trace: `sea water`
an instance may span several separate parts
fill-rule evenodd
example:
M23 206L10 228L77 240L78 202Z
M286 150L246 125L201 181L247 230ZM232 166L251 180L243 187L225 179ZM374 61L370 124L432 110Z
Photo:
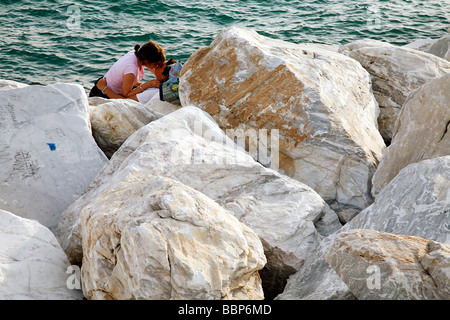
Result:
M389 42L396 45L405 45L417 39L437 39L448 33L450 25L450 0L357 0L353 1L321 0L292 1L288 0L106 0L81 1L54 0L0 0L0 79L8 79L30 84L49 84L57 82L68 82L81 84L87 91L92 85L94 80L103 75L114 62L138 43L143 44L152 39L164 47L169 58L187 58L197 49L209 45L222 30L230 26L238 26L252 29L265 36L295 43L309 42L338 45L361 39L370 38ZM152 78L147 70L146 79Z

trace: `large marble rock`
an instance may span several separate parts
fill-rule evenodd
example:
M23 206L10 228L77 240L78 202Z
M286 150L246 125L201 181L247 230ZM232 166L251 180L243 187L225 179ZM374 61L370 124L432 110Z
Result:
M400 235L414 236L450 245L450 156L444 156L411 164L401 170L399 174L386 185L376 198L373 204L359 214L335 233L322 240L320 247L315 256L308 259L300 271L290 277L283 293L279 295L277 299L350 299L354 297L336 273L324 260L324 254L335 236L341 232L357 229L368 229Z
M16 81L3 79L0 79L0 90L7 90L19 88L23 88L28 86L27 84L21 83Z
M232 299L264 299L259 272L266 262L261 242L255 233L205 195L172 179L152 175L151 169L131 167L114 176L106 188L80 212L83 238L83 260L82 271L83 291L87 299L127 299L172 299L205 300Z
M409 94L431 80L441 77L450 72L450 62L431 54L404 47L395 46L385 42L370 40L359 40L343 46L342 45L339 51L357 60L372 75L372 85L375 97L380 107L379 125L379 129L383 137L386 141L390 142L393 136L394 127L400 111Z
M412 49L426 52L436 41L435 39L428 38L425 38L421 39L417 39L412 42L405 45L403 47Z
M322 238L341 227L337 216L317 193L307 186L258 163L246 152L225 135L208 114L195 107L187 106L145 126L133 134L114 155L87 191L63 213L58 230L58 234L63 248L73 263L80 263L83 253L81 249L80 213L109 184L109 180L120 172L132 167L142 167L156 175L172 178L201 192L215 201L256 232L263 243L268 262L261 274L266 293L282 290L287 277L301 267L304 261L317 247Z
M450 34L448 34L437 40L432 44L426 52L433 54L448 61L450 61Z
M55 84L47 86L30 86L2 91L0 101L0 208L24 217L37 220L53 231L57 226L60 214L74 201L80 196L107 162L107 158L93 140L89 119L87 97L81 85L67 84Z
M450 300L450 245L437 242L433 241L429 241L426 248L427 254L421 258L420 262L425 271L432 277L439 291L439 293L444 300Z
M438 39L419 39L411 43L404 46L410 48L433 54L450 62L450 35L445 35Z
M450 270L447 270L450 262L450 245L443 244L417 237L397 235L365 229L354 229L349 231L339 233L335 238L325 254L325 259L333 268L355 296L360 300L434 300L449 299L448 288L444 288L450 276ZM425 267L421 261L427 260Z
M70 265L69 261L52 232L36 221L20 217L0 209L0 300L79 300L83 298L81 290L77 290L76 286L80 279L74 279L72 284L70 273L66 273Z
M390 146L385 150L380 163L373 177L372 181L373 185L372 192L374 196L380 192L385 185L397 175L400 170L410 164L424 160L443 156L450 155L450 73L444 76L430 81L409 95L402 108L399 114L397 123L394 132L394 137Z
M384 232L414 236L439 242L450 244L450 156L444 156L411 164L402 169L380 192L377 196L374 204L363 211L340 230L344 231L351 229L370 229Z
M176 106L167 102L156 100L151 100L145 105L130 99L106 99L99 97L91 97L89 100L89 112L93 135L97 143L109 159L112 155L130 135L143 126L161 117L166 114L176 110Z
M336 273L324 259L325 254L336 234L332 234L321 241L319 246L319 250L307 257L304 264L301 269L294 274L290 276L282 293L280 293L274 300L355 300L356 298Z
M298 45L264 37L255 32L233 27L222 32L211 45L195 52L184 65L180 82L180 98L182 105L194 104L210 114L223 130L233 129L266 129L271 133L276 131L279 135L279 157L276 163L272 162L272 168L278 169L311 187L328 202L337 213L346 212L350 215L358 212L372 203L370 192L371 178L380 159L385 145L377 129L378 106L372 94L369 74L354 59L313 44Z

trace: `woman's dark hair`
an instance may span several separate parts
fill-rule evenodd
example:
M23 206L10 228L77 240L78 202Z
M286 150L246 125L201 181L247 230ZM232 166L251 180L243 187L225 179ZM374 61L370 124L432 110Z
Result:
M164 49L154 41L150 41L141 46L137 43L134 48L135 52L135 54L140 61L144 63L162 63L164 62L166 58Z

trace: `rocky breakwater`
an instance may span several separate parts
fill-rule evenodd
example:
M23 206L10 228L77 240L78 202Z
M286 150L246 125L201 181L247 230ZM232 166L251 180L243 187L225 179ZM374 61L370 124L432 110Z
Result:
M302 269L290 278L283 293L277 299L448 299L448 292L442 289L448 287L450 255L447 248L450 243L450 169L450 148L448 144L448 123L450 119L449 74L443 76L430 80L409 94L398 116L391 145L386 149L373 178L374 203L360 213L336 233L323 240L317 253L309 258ZM429 259L430 255L440 257L432 263L438 271L430 269ZM400 260L409 261L409 264L402 264ZM368 230L375 230L381 233L372 233ZM411 236L421 239L407 238ZM414 255L414 259L406 258ZM391 257L397 257L398 261Z
M425 267L423 263L424 256L444 244L450 244L450 155L418 162L407 166L380 191L373 204L364 210L338 231L323 240L317 253L308 258L303 268L289 279L284 291L277 299L408 299L443 299L449 294L442 291L450 277L447 270L450 259L448 250L442 251L442 258L434 264L438 274L444 274L436 277L429 273L434 280L433 286L431 279L417 278ZM396 256L400 260L414 254L416 258L402 265L390 258ZM410 240L412 246L417 248L407 253ZM377 284L372 286L375 271ZM404 236L418 237L422 240L412 239ZM404 255L398 254L405 249ZM362 287L362 283L370 285ZM376 231L382 233L370 233Z
M193 133L196 124L206 130L216 125L196 107L185 107L145 126L133 134L112 157L109 163L99 174L90 189L64 212L58 228L58 234L69 257L73 263L82 263L82 272L85 295L90 299L260 299L264 297L258 271L264 267L266 260L260 239L251 229L240 222L228 210L210 197L216 193L226 197L226 182L231 183L236 176L227 177L226 170L220 171L220 145ZM227 169L233 173L232 159ZM192 164L191 159L196 155L200 157ZM208 192L201 193L189 186ZM223 178L222 189L213 185L220 185ZM214 137L221 133L216 129Z
M385 145L377 127L378 106L372 92L369 74L353 59L319 45L310 44L298 45L264 37L252 31L233 27L222 32L210 46L199 50L192 55L183 69L180 81L180 98L183 105L192 104L209 113L223 130L239 128L243 130L250 129L276 131L279 136L279 157L275 166L288 175L310 186L340 215L343 222L373 202L370 192L372 176L381 157Z
M78 198L83 199L98 186L94 180L108 160L94 141L90 127L88 110L94 108L95 100L89 107L86 95L80 85L60 84L45 86L31 86L3 80L1 98L5 105L1 110L4 132L3 139L2 170L9 168L8 151L13 147L23 149L33 155L30 163L16 169L36 169L36 176L20 176L11 172L1 186L3 203L20 204L11 208L12 213L0 210L1 265L0 270L2 285L0 297L6 299L79 299L83 298L95 299L262 299L264 295L258 271L264 267L266 260L260 238L248 227L240 222L227 210L205 195L168 177L152 175L151 167L130 165L123 172L115 167L122 159L109 161L110 169L118 171L110 183L96 190L98 197L92 198L82 218L84 259L81 265L81 284L84 291L70 290L68 270L76 271L78 266L73 265L50 230L65 220L61 213ZM143 113L160 117L163 113L124 100L110 102L113 108L122 107L125 114L141 109ZM38 206L27 205L36 198L53 210L49 213ZM112 122L106 116L103 133L108 131ZM83 184L79 189L72 188L72 181ZM59 199L65 206L52 202L53 197ZM46 150L56 153L54 158L47 155ZM98 155L97 163L93 162L91 154ZM124 140L133 131L123 132ZM33 222L18 215L36 218ZM37 145L39 152L35 151L32 141ZM123 117L122 121L130 121L129 117ZM38 148L42 143L47 148ZM160 161L167 161L163 155ZM35 189L27 190L30 185Z
M216 210L224 211L223 215L233 215L237 225L244 224L257 234L263 245L267 263L261 273L265 297L272 297L283 289L288 276L300 269L308 255L315 251L321 239L340 228L337 216L319 195L306 185L261 165L229 138L206 113L195 107L186 106L139 129L121 146L95 180L89 191L72 204L63 214L58 229L58 234L64 249L73 263L83 264L83 269L87 270L86 262L94 249L98 252L115 251L115 246L125 248L121 244L119 227L115 226L115 212L129 210L139 215L149 214L163 209L146 203L139 194L146 197L155 197L143 191L138 176L133 180L140 191L136 194L122 181L131 169L151 175L175 180L189 190L193 188L211 203L215 203ZM205 241L217 244L218 248L210 247L210 251L221 252L226 240L223 235L210 231L209 238L198 238L198 230L189 224L184 227L186 239L177 241ZM206 270L217 263L217 259L228 265L233 260L225 261L223 257L208 258L194 252L184 258L187 266L204 266ZM109 212L106 223L94 223L96 216L103 217L103 212ZM135 243L135 247L126 250L140 250L148 245ZM152 257L155 253L150 250L136 255ZM104 274L98 263L91 269ZM208 209L197 203L197 209L203 211ZM174 197L169 192L161 201ZM101 243L102 248L94 247L93 243ZM170 219L165 219L160 224L169 223ZM114 255L106 260L116 261ZM175 256L167 263L174 264ZM124 192L123 200L119 200L121 192ZM226 251L234 252L231 245ZM157 297L159 293L152 293L152 297ZM94 240L89 234L96 233ZM145 276L134 274L134 278ZM110 198L111 192L117 195ZM103 246L112 246L107 249Z
M269 39L246 30L231 27L220 34L210 47L198 50L188 61L180 82L181 108L158 102L145 105L126 100L88 99L80 86L68 84L30 86L6 80L0 81L0 206L0 281L0 299L272 299L393 299L449 299L450 157L448 147L448 74L432 78L409 94L398 117L390 146L386 148L377 128L378 105L372 91L370 74L355 60L325 45L297 45ZM81 291L69 290L67 268L72 263L72 271L81 266ZM259 132L256 136L246 137L247 132ZM263 154L253 149L255 143Z

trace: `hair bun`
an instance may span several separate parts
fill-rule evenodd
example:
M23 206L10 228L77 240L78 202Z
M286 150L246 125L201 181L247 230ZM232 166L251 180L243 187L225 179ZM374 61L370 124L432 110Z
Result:
M141 47L140 44L136 44L134 48L135 52L137 52L140 48Z

